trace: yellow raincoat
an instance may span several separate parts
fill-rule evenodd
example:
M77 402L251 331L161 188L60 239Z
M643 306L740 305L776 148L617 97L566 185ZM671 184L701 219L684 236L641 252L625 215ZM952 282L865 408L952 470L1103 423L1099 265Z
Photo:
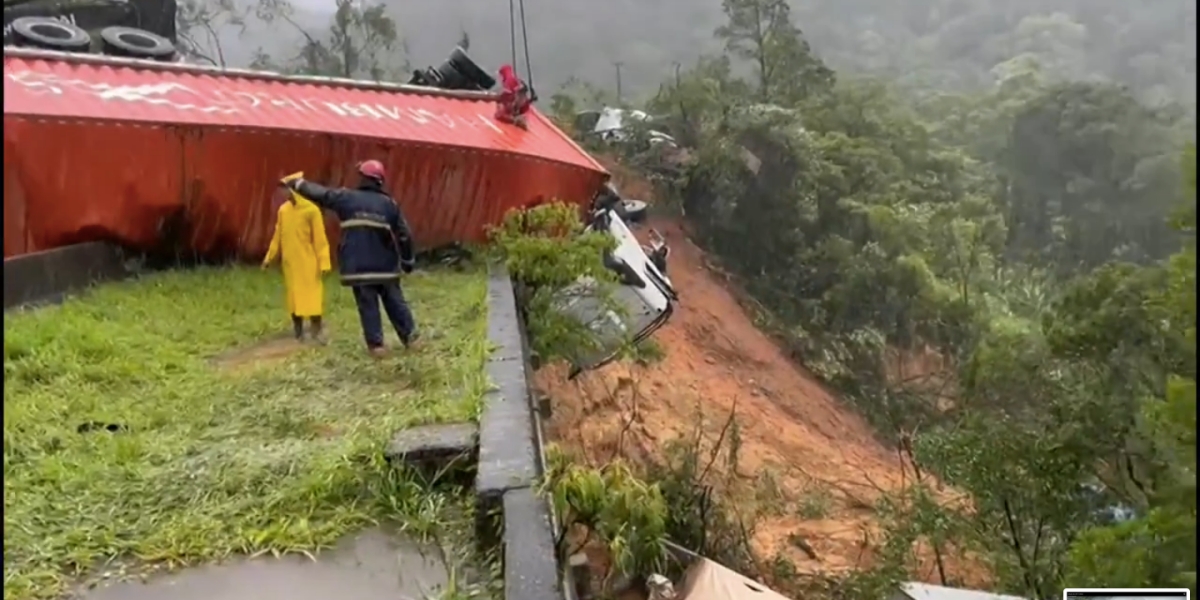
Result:
M301 317L321 316L323 312L323 285L322 274L331 270L330 251L321 210L314 203L291 191L292 201L284 202L279 209L271 243L263 263L265 267L281 256L289 314Z

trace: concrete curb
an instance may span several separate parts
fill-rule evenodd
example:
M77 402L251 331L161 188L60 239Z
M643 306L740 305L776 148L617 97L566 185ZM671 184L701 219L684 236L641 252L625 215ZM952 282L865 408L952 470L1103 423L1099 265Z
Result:
M123 279L132 275L133 271L126 267L124 252L116 245L103 242L90 242L22 255L4 260L4 307L6 311L17 307L61 301L67 295L81 291L94 283Z
M499 537L504 560L505 599L510 600L564 600L554 543L555 526L548 503L538 495L536 487L544 468L539 419L532 404L529 383L529 355L512 283L506 270L498 265L490 269L488 287L488 336L494 350L485 368L493 386L486 396L479 422L479 454L476 485L482 515L501 514L502 531L484 537Z

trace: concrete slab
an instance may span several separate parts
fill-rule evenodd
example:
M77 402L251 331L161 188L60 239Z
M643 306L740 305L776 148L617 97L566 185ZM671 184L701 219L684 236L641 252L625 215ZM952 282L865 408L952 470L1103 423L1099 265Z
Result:
M404 464L422 474L425 480L432 484L471 488L475 479L478 450L478 426L474 423L456 423L450 424L421 426L402 430L395 435L385 451L385 457L394 464Z
M553 537L551 519L546 500L540 497L530 488L508 490L503 496L503 506L505 523L504 540L505 572L505 600L562 600L563 596L560 585L559 571Z
M478 440L478 426L474 423L454 423L418 426L398 431L385 451L388 459L400 461L421 463L431 461L443 464L462 459L470 460L477 450Z
M363 532L318 555L315 562L303 556L248 559L217 565L200 567L152 578L147 582L117 582L83 591L77 596L83 600L261 600L265 599L318 600L341 598L356 600L423 600L437 596L449 582L449 568L439 549L424 546L377 528Z
M489 283L495 287L508 288L500 297L509 299L506 303L489 304L489 323L504 322L506 327L489 327L490 340L495 349L485 368L493 388L484 398L484 407L480 418L479 441L479 462L476 491L487 502L497 501L506 490L533 486L538 475L538 459L534 445L534 433L525 361L503 359L504 354L523 357L523 343L511 285L506 277L493 273Z
M517 307L512 282L501 265L492 269L489 280L489 337L494 349L487 365L487 373L494 387L485 397L479 427L479 456L476 490L480 503L479 541L484 544L503 543L505 600L560 600L564 597L554 545L554 530L547 501L538 496L534 487L540 474L541 445L537 417L531 402L529 383L532 372L528 342L522 334L523 324ZM501 515L502 527L494 528L494 514Z

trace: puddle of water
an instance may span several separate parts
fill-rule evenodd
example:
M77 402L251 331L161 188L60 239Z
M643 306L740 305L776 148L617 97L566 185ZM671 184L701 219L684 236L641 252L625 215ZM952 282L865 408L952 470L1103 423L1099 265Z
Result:
M145 583L134 581L112 583L81 592L77 597L83 600L260 600L266 598L297 600L327 600L332 597L356 600L424 600L436 597L449 581L449 570L439 549L419 544L377 528L363 532L338 544L335 548L319 553L315 562L303 556L246 559L224 564L192 568L152 578Z

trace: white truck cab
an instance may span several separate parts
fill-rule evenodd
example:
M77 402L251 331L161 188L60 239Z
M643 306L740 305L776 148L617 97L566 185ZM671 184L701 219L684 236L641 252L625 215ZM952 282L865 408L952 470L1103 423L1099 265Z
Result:
M596 369L614 360L628 344L636 344L648 338L668 321L678 297L666 273L666 260L670 249L657 231L650 229L651 242L644 246L636 238L623 217L623 203L614 186L608 184L594 202L589 215L588 231L607 231L618 244L605 258L605 265L618 275L615 284L582 277L574 284L559 291L555 303L561 311L575 318L595 333L597 345L572 359L571 379L586 370ZM600 285L607 287L606 294L599 289Z

